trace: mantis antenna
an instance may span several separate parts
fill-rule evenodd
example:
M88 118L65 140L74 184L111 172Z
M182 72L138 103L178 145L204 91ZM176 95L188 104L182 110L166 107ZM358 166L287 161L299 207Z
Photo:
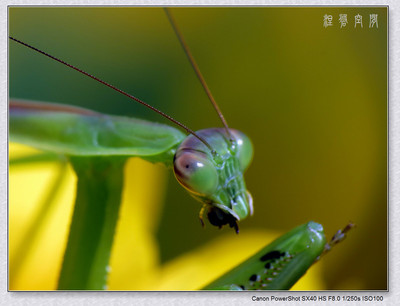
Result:
M224 117L207 85L203 76L188 46L185 41L183 36L178 27L170 11L167 7L164 7L164 10L182 47L200 82L202 85L209 99L217 113L224 126L227 134L232 142L232 138L233 139L228 126L227 122Z
M9 37L10 39L33 50L54 60L85 75L102 84L120 93L152 110L161 115L182 128L197 138L206 145L213 155L217 154L216 152L204 138L198 135L192 130L186 126L165 113L150 105L138 98L125 92L110 84L74 66L47 53L30 45L10 36Z

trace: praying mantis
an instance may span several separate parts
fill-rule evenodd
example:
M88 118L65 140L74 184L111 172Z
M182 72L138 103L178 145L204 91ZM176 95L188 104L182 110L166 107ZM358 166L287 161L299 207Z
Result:
M318 242L314 245L309 242L305 242L311 253L305 255L307 262L305 263L297 263L296 266L301 268L301 272L295 273L295 276L285 276L285 284L278 283L275 288L275 283L269 288L278 289L287 289L297 280L322 252L325 244L325 240L321 226L315 223L307 223L307 224L295 230L289 235L275 244L272 249L263 250L263 254L258 255L258 260L262 262L262 266L263 272L266 268L268 270L265 266L268 264L280 269L271 273L279 273L276 271L285 271L292 268L283 264L292 261L302 249L297 247L299 246L294 243L289 245L285 244L292 239L296 240L298 235L302 235L317 234L318 239L309 239ZM248 195L246 194L243 198L247 199L247 203L242 204L241 207L244 207L246 211L242 213L244 217L238 217L238 215L235 211L227 210L221 215L220 211L209 210L208 213L211 223L215 223L215 225L220 226L227 224L238 231L237 220L243 219L251 214L252 208ZM221 287L220 284L205 288L208 289L223 289L227 290L234 289L268 289L261 286L258 275L256 272L250 275L244 274L247 279L242 282L238 281L230 284L225 283ZM89 281L90 285L83 288L87 289L100 289L95 279L93 282ZM82 287L75 287L68 284L65 287L61 286L60 289L79 289ZM171 151L162 158L171 161ZM266 254L272 254L271 257L266 260L261 260ZM241 277L244 273L240 271L236 271L235 274ZM83 165L87 167L99 166L96 161L95 165ZM205 208L209 209L213 209L216 207L211 205ZM179 133L177 137L180 142L182 139ZM228 144L231 138L227 135L227 142ZM213 146L211 146L210 153L213 154ZM81 161L74 161L75 166ZM58 122L61 118L57 118L53 119ZM82 148L81 143L76 146ZM278 252L279 249L279 255L273 252ZM257 265L256 270L260 269ZM230 277L227 282L231 281ZM248 281L247 285L243 284ZM11 129L11 135L13 132L11 127ZM43 120L42 117L39 121ZM148 130L145 127L144 130ZM257 275L254 278L253 275ZM76 166L78 168L81 166ZM302 247L304 250L304 245Z

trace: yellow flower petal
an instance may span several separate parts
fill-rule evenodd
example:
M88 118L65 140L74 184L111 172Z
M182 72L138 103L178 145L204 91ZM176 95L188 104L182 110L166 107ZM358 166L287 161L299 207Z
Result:
M75 191L75 178L71 169L67 168L66 176L54 200L55 205L51 206L46 216L41 221L37 234L28 242L33 244L29 250L23 245L24 239L32 229L31 225L39 212L43 197L47 192L48 187L60 171L60 166L56 163L34 163L10 167L9 178L9 241L10 263L10 290L52 290L56 289L61 262L65 247ZM14 157L14 147L16 155L22 156L31 154L35 151L31 148L10 144L10 157ZM25 259L22 263L17 259L25 255ZM29 252L27 255L22 252Z
M125 180L123 194L122 204L119 218L110 262L111 270L108 281L108 289L113 290L146 290L150 289L155 277L159 262L159 254L158 245L154 235L162 209L164 198L167 175L167 169L161 165L155 165L137 158L131 158L127 163L125 170Z
M153 290L195 290L200 289L251 256L279 236L278 234L270 232L249 230L236 236L229 233L218 238L212 241L206 245L183 255L176 259L168 263L162 268L159 279L159 284ZM323 284L320 269L311 269L296 285L296 290L308 290L323 289Z

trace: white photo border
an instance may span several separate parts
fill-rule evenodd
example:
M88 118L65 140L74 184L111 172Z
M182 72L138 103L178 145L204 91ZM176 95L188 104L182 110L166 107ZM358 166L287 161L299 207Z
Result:
M320 6L328 5L333 6L361 6L368 5L389 7L389 64L389 83L388 150L388 164L389 236L389 290L385 292L346 292L345 295L361 296L366 295L383 295L383 302L368 302L368 305L395 305L400 298L400 262L399 258L400 250L399 240L400 234L400 203L400 107L399 99L400 87L400 2L394 0L390 1L361 1L355 0L343 1L243 1L220 1L205 0L189 1L178 0L162 1L143 1L103 0L90 1L78 0L8 0L1 3L0 18L1 25L0 48L2 55L0 59L1 83L0 87L1 103L0 114L1 152L0 199L1 203L0 212L2 219L0 226L2 234L0 240L2 250L0 254L1 304L10 305L93 305L147 305L185 305L189 304L204 305L252 305L260 303L252 301L252 296L288 296L329 295L322 292L309 294L305 292L259 292L255 293L251 292L8 292L8 209L8 123L7 119L8 83L8 54L7 50L8 42L8 6L30 5L67 6L73 5L80 6L119 6L170 6L174 5L187 6ZM323 305L355 305L355 302L324 302ZM279 302L279 305L293 305L293 301ZM318 301L308 301L307 305L321 305ZM332 294L342 295L340 291Z

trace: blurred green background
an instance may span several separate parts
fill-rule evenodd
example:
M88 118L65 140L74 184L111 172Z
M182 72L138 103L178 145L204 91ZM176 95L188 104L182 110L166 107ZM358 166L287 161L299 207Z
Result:
M346 241L324 259L324 276L328 289L387 289L387 8L292 7L288 8L173 8L172 12L214 96L230 125L245 132L254 141L255 153L253 163L246 174L247 185L254 198L255 214L239 224L242 232L250 228L265 228L284 232L311 219L324 225L327 235L331 236L350 221L358 224ZM9 8L9 34L15 37L75 65L148 102L195 130L221 125L187 60L162 9L156 8ZM115 92L41 55L9 41L9 97L80 105L106 113L121 114L161 122L166 120ZM171 170L168 191L158 234L161 258L165 262L227 231L233 231L227 227L220 231L208 224L202 229L198 220L199 205L175 180ZM322 20L325 14L333 15L333 27L324 28ZM370 14L378 14L378 28L368 28ZM354 17L357 13L363 16L363 28L354 28ZM338 20L339 14L347 14L349 24L341 29Z

